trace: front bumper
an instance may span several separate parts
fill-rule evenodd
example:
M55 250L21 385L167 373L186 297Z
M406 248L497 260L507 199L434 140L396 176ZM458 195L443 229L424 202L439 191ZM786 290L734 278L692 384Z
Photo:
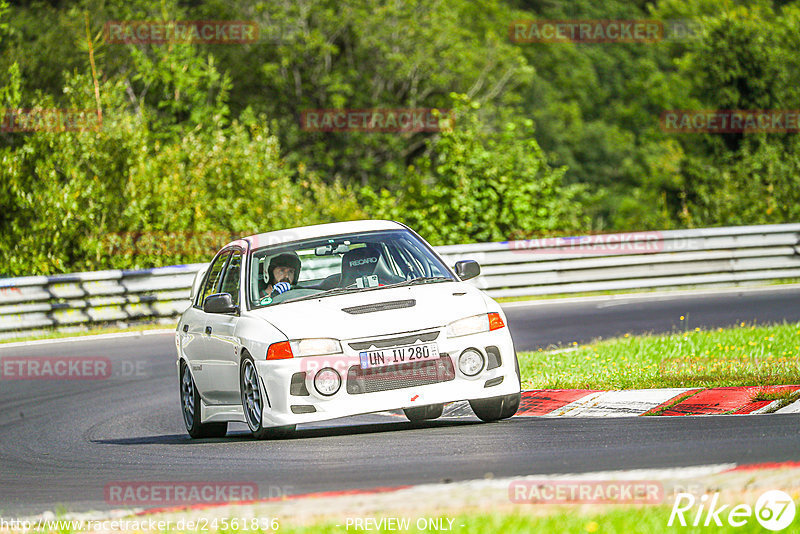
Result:
M369 339L373 341L402 338L406 339L438 332L436 341L441 358L450 360L436 363L424 362L409 374L402 370L392 373L388 379L384 374L364 378L359 370L359 351L349 345L363 346L364 340L347 340L342 342L343 354L269 361L264 360L256 361L256 366L265 388L268 400L264 407L262 420L265 427L313 422L373 412L465 400L479 399L520 392L515 352L508 327L497 330L448 339L443 329L433 329L415 333L406 333ZM314 386L314 375L325 367L335 369L341 378L341 386L335 394L328 396L320 394ZM474 377L468 377L459 371L458 356L467 348L477 349L484 357L484 369ZM354 375L359 375L357 384L353 382Z

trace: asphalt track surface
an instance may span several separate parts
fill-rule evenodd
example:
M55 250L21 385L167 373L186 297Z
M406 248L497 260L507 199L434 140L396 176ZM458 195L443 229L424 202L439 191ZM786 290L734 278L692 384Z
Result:
M105 485L125 481L256 482L261 497L335 490L358 489L498 477L624 469L662 468L723 463L755 463L800 460L800 415L647 418L517 418L487 425L475 419L443 419L415 426L398 417L376 414L301 427L292 439L253 441L242 424L231 425L226 439L191 440L185 431L180 412L173 336L157 334L111 339L78 341L22 347L0 347L0 356L100 356L112 359L112 375L104 380L75 381L3 380L0 384L0 516L7 518L50 510L80 511L116 508L105 499ZM624 332L667 331L684 328L679 316L691 317L688 326L725 326L744 321L770 322L800 319L800 290L794 288L765 292L672 297L653 301L637 299L562 303L508 308L508 320L519 350L612 336Z

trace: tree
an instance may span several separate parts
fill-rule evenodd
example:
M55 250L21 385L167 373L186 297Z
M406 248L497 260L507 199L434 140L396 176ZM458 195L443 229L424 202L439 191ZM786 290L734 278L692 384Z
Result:
M478 117L480 105L465 95L452 94L455 124L444 123L446 129L428 145L429 154L417 159L414 166L409 167L402 183L393 191L383 189L377 195L366 189L361 192L372 204L371 213L401 221L416 229L427 239L436 244L500 241L575 231L586 224L581 201L582 186L564 186L562 180L565 168L551 169L532 134L532 120L523 120L506 123L500 132L492 132Z

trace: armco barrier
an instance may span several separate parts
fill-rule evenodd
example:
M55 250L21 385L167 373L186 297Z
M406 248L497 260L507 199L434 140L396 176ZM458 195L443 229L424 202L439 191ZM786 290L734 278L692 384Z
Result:
M729 285L800 277L800 224L714 228L490 243L442 246L436 249L451 265L462 259L474 259L481 263L482 274L473 282L493 297L529 296L564 293L686 286ZM115 270L59 275L0 279L0 336L9 337L39 329L72 327L96 323L174 318L188 306L190 287L196 273L204 263L136 271Z
M37 276L0 279L0 335L7 338L9 332L23 332L42 328L119 321L127 322L140 319L177 316L187 307L190 287L196 272L206 264L196 264L135 271L114 270L47 276Z
M451 263L459 259L471 258L480 262L482 274L475 283L493 297L535 296L547 294L703 285L733 285L741 283L800 277L800 224L785 224L633 233L566 239L578 241L574 245L566 244L566 252L554 250L553 240L540 240L445 246L436 249Z

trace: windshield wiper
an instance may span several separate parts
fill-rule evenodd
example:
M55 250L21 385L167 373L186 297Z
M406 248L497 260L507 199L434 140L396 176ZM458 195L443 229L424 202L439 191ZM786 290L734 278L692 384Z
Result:
M295 302L305 300L313 299L352 291L356 291L363 288L351 287L347 287L343 288L339 287L340 288L334 288L327 290L322 291L318 293L301 297L293 298L280 302L282 303L291 302Z
M437 282L450 281L455 281L451 278L442 276L437 276L433 277L421 277L393 284L378 286L360 288L356 287L334 288L311 295L307 295L302 297L292 298L281 302L281 303L294 302L313 299L362 290L368 290L409 286L413 285Z
M420 284L430 283L444 281L453 281L453 279L449 277L439 276L435 276L431 277L421 277L394 284L390 284L382 287L399 287L415 285Z

